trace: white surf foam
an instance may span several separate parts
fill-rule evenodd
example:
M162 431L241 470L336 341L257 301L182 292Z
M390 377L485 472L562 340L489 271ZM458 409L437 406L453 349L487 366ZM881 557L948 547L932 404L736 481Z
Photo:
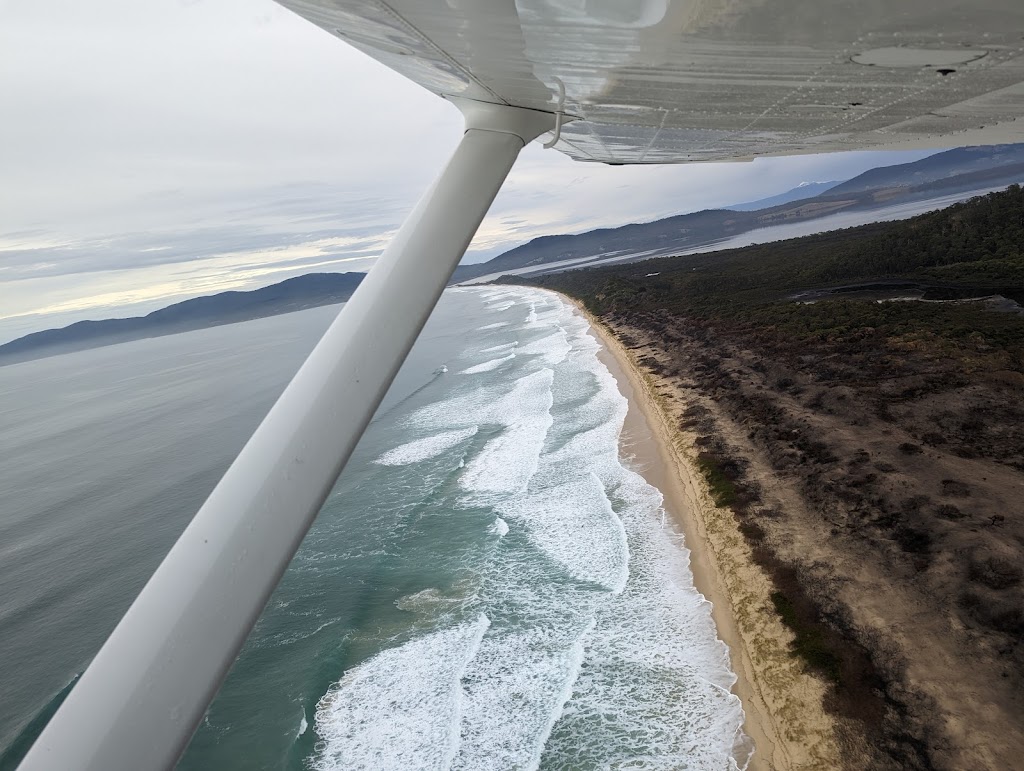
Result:
M508 427L499 435L489 441L481 451L466 464L459 482L463 489L477 493L512 493L524 491L537 466L536 459L539 455L547 429L551 423L551 416L539 416Z
M513 291L505 289L487 289L485 288L476 290L479 295L486 301L491 302L510 298L515 296Z
M496 329L508 326L510 325L510 322L496 322L490 324L479 327L479 330L483 331L488 330Z
M406 426L435 431L488 424L495 425L512 425L531 415L547 413L552 373L550 369L541 369L517 378L510 384L504 379L489 382L468 392L419 408L404 419Z
M515 306L516 302L513 300L508 301L503 301L487 302L488 310L494 312L501 312L509 309Z
M708 603L693 587L685 550L680 547L677 536L659 520L660 496L636 473L623 469L618 495L627 503L621 514L629 539L633 569L623 593L612 596L599 616L584 655L589 664L578 678L571 703L548 743L545 758L552 765L618 767L635 763L645 768L672 769L682 767L735 769L745 764L750 744L742 733L743 711L737 698L729 690L735 679L729 668L727 649L716 637Z
M459 444L477 433L478 427L474 426L469 428L444 432L436 435L405 443L384 453L373 462L386 466L402 466L436 457Z
M466 697L460 734L460 748L451 768L478 771L486 769L522 769L530 771L539 767L546 742L571 693L583 661L583 644L592 622L581 630L563 629L540 625L524 630L499 631L485 638L466 670Z
M572 317L572 311L558 301L552 302L545 300L539 300L531 302L531 307L523 325L527 328L550 326Z
M512 391L492 404L489 409L491 422L506 424L505 430L490 440L478 454L468 460L459 481L463 489L477 493L513 493L525 491L527 484L536 470L538 461L552 418L550 413L552 370L542 369L518 380Z
M511 353L462 370L460 374L478 374L491 371L496 369L506 362L516 357L516 352Z
M628 552L624 528L613 510L600 480L592 472L555 487L548 488L501 503L496 506L506 519L525 523L531 538L544 553L557 562L575 579L597 584L612 592L621 592L628 578Z
M464 695L460 680L467 665L477 652L489 624L487 617L481 614L478 620L414 639L396 648L385 650L346 673L337 686L326 694L316 706L315 729L320 739L312 766L317 771L336 771L342 769L449 769L458 750Z
M505 536L509 531L509 527L506 521L500 517L496 517L493 523L488 529L488 531L500 537Z
M493 353L500 352L505 353L513 349L518 345L517 341L512 341L514 342L505 343L488 347L481 350L477 353Z
M546 336L519 346L517 353L522 356L538 356L545 366L554 366L563 362L572 349L564 330L559 327L554 332Z

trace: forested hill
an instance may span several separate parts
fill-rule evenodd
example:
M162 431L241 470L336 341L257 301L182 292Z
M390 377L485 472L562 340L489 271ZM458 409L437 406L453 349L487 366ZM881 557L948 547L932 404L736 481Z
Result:
M806 299L853 297L857 293L893 290L919 294L922 299L947 299L998 295L1024 302L1024 192L1018 184L1005 190L903 221L875 224L784 241L719 252L656 259L614 267L578 270L535 278L525 282L564 290L585 300L594 311L602 312L619 308L659 307L686 314L734 315L752 306L777 303L787 298Z
M83 349L231 323L346 301L364 277L363 273L314 273L293 278L252 291L229 291L210 296L198 297L168 306L141 317L78 322L63 328L47 330L30 334L0 346L0 366L17 362Z

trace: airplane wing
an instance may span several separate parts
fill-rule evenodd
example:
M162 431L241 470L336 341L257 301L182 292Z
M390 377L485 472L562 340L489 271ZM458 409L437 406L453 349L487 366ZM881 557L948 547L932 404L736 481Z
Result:
M577 160L624 164L748 160L754 157L868 149L906 149L1024 141L1024 72L1024 1L1008 0L488 0L278 0L283 5L436 94L547 111L560 109L575 119L564 126L556 148Z

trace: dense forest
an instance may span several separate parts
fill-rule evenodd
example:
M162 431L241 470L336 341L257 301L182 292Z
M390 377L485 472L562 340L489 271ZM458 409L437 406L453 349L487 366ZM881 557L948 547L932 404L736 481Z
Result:
M1024 189L1018 186L900 222L882 223L727 251L657 259L621 266L571 271L529 279L516 278L509 281L552 288L580 298L594 314L657 310L698 321L715 322L763 334L775 332L797 340L838 341L860 336L912 339L946 353L958 349L984 355L974 364L1024 372L1024 316L1014 302L1024 303ZM1011 302L998 303L981 298L1003 297Z
M1016 300L1024 300L1024 189L1017 184L1006 190L900 222L876 224L740 249L650 260L616 267L579 270L525 280L520 278L509 280L560 289L583 299L593 312L661 308L678 314L764 321L773 319L782 324L813 327L831 313L850 314L852 309L831 305L824 313L803 304L799 313L788 309L794 296L812 289L832 288L836 300L861 287L885 290L887 284L904 289L920 288L923 299L971 298L997 294ZM809 316L807 325L799 322L802 315ZM1020 322L1006 320L1011 328Z

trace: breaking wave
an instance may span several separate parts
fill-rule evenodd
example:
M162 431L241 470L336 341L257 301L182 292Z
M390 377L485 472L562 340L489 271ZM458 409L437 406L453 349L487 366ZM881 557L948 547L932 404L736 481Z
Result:
M456 540L463 545L453 576L473 584L454 593L435 584L403 596L395 605L428 626L397 645L383 638L379 652L348 670L318 704L314 728L319 739L312 767L320 771L344 768L400 769L741 768L745 763L741 704L730 691L734 679L725 646L717 639L708 603L694 588L682 539L666 522L660 493L620 460L619 440L629 407L597 355L600 349L585 320L554 295L535 290L482 288L461 292L504 320L483 325L473 353L498 356L461 371L476 377L450 380L434 400L408 409L398 424L406 431L430 436L403 443L378 457L380 466L405 466L402 484L418 489L415 462L457 451L465 462L448 466L436 510L416 509L423 522L463 522Z
M377 464L387 466L400 466L418 462L439 456L477 433L476 426L469 428L445 432L421 439L405 443L386 452L376 459Z
M477 620L415 639L395 648L387 649L347 672L338 684L321 699L316 708L317 755L312 767L318 771L356 768L377 769L440 769L450 767L458 750L464 692L461 680L467 664L474 656L489 622L482 614Z

